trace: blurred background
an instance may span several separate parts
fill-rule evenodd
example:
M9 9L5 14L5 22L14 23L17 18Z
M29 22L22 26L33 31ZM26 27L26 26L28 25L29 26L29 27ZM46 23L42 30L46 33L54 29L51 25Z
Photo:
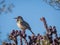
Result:
M48 26L53 25L51 26L56 26L58 34L59 37L60 33L60 10L57 10L55 9L44 1L42 0L5 0L5 2L3 2L3 4L0 3L0 8L3 6L1 5L6 6L5 10L3 7L4 10L1 12L1 11L0 9L1 14L0 15L0 29L1 35L0 33L0 38L2 41L7 39L7 35L14 29L17 30L21 30L17 27L16 22L16 20L12 18L19 16L22 16L23 17L25 21L29 23L31 28L32 28L32 31L36 34L41 33L39 34L44 35L45 31L46 31L43 24L40 20L41 17L45 17L47 21ZM26 30L26 34L29 35L31 35L31 32L28 30ZM11 6L11 10L10 11L9 6ZM12 7L11 5L12 3ZM1 0L1 1L2 1L3 0ZM3 5L4 4L6 5Z

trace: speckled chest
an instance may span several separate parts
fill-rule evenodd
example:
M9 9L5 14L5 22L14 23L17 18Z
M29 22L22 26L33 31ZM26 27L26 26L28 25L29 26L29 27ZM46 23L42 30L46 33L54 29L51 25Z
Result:
M19 22L17 22L17 26L23 30L25 30L27 27L23 25Z

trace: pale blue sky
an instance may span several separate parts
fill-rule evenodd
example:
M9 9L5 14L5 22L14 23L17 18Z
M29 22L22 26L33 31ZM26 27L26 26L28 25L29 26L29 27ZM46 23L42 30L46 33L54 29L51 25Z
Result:
M0 29L2 33L2 37L1 35L2 39L6 39L6 35L12 31L13 29L17 30L21 30L17 27L16 22L13 18L19 16L19 15L23 17L25 21L29 23L32 29L32 30L35 34L40 33L40 34L44 34L45 30L43 23L40 21L40 19L42 16L46 18L48 25L50 25L54 26L55 25L57 29L59 35L60 33L60 11L58 10L56 10L52 7L47 4L42 0L6 0L7 5L9 2L14 3L15 7L16 8L14 8L12 13L5 14L5 13L1 15L0 16ZM26 33L29 35L31 35L30 31L26 30Z

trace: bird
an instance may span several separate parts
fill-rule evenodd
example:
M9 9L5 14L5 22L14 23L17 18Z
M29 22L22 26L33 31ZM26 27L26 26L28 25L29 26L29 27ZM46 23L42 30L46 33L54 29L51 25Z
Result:
M31 33L34 34L31 29L30 25L24 20L22 16L18 16L13 19L16 19L17 25L21 30L25 31L26 29L30 30Z

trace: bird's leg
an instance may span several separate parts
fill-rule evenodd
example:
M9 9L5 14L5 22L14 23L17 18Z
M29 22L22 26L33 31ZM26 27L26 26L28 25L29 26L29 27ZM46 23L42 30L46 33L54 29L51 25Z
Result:
M25 30L22 30L22 34L24 38L25 36Z

